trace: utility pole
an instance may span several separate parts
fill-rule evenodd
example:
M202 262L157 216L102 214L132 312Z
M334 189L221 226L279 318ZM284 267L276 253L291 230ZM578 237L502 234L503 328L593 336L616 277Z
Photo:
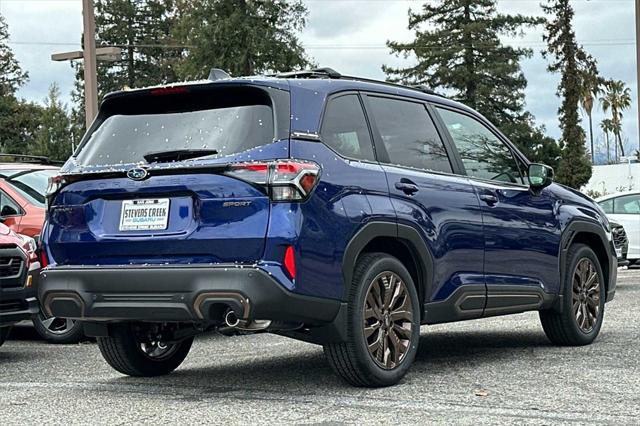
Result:
M93 121L97 114L98 108L97 79L97 65L95 35L95 20L93 0L83 0L84 47L84 71L86 128L88 129Z
M54 54L50 57L54 61L84 60L84 76L86 128L88 129L97 115L98 109L97 76L97 61L118 61L122 59L122 53L120 48L116 47L106 47L96 48L95 35L96 30L93 0L82 0L83 4L83 12L84 42L83 51L77 51Z

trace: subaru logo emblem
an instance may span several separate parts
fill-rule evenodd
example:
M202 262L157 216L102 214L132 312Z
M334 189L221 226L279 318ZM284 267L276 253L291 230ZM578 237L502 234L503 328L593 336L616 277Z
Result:
M133 180L139 181L143 180L148 177L148 173L146 169L142 168L133 168L135 169L130 169L127 173L127 177Z

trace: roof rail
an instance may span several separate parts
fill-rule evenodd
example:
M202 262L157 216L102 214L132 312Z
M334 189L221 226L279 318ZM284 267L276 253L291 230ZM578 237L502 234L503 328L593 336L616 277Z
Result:
M379 84L400 88L419 91L426 94L438 96L444 98L445 96L439 93L438 93L424 85L405 85L382 80L373 79L355 76L343 75L331 68L316 68L318 69L305 70L281 73L275 75L276 77L285 78L323 78L347 80Z
M63 165L65 161L52 160L45 156L36 156L32 155L16 154L0 153L0 159L7 157L14 159L14 161L20 159L25 160L24 162L39 164L46 165Z

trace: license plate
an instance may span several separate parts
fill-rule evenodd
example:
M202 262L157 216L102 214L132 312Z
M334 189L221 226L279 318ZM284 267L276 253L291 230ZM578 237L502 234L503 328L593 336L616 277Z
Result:
M170 199L146 199L144 200L124 200L122 204L119 231L148 230L162 230L167 229Z
M615 251L618 258L620 258L622 255L622 248L615 248Z

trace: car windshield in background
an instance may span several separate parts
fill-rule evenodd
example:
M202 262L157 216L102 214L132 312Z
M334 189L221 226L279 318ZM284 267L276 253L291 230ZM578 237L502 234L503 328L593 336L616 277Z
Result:
M197 151L217 157L228 156L271 143L274 138L273 114L271 108L265 105L249 105L243 106L174 113L134 115L113 115L107 118L97 130L92 134L75 159L77 165L86 167L153 162L144 159L155 157L149 154L168 153L174 151ZM158 156L156 162L170 162L180 158Z
M30 203L41 207L45 207L45 195L48 184L48 178L57 174L57 170L51 169L47 170L0 170L0 178L2 178L14 188L19 193L27 199Z

